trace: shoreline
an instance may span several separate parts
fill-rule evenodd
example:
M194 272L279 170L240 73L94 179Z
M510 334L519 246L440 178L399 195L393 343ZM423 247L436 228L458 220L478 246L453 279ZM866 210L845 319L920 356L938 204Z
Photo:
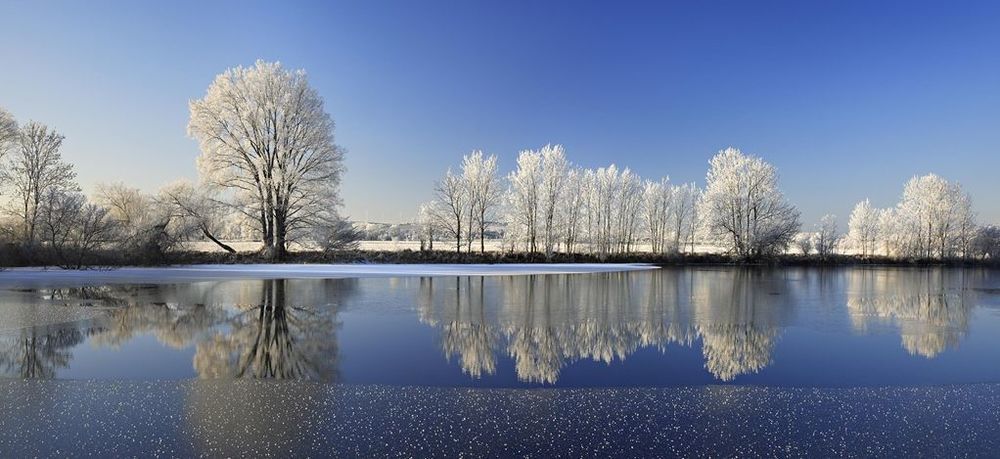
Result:
M393 265L415 264L424 265L598 265L645 264L663 267L697 266L833 267L852 266L935 267L974 267L993 268L1000 267L1000 259L901 259L881 256L864 258L853 255L839 255L827 256L787 254L752 260L738 260L723 254L707 253L654 254L648 253L610 254L603 257L597 255L556 253L550 257L540 254L486 252L485 254L447 251L407 251L354 250L331 252L291 252L283 260L270 260L256 252L241 252L234 254L218 252L187 251L169 253L158 259L138 259L111 253L104 253L94 257L92 262L83 264L83 270L94 270L130 267L155 267L233 265ZM22 268L34 268L59 267L59 264L42 260L14 259L0 259L0 271Z

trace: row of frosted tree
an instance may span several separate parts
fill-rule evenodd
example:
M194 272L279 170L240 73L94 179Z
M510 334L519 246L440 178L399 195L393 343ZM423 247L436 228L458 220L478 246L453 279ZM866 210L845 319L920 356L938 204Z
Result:
M489 242L502 251L551 254L558 252L606 255L639 252L666 253L693 252L701 245L745 260L792 252L830 256L837 253L908 258L991 257L1000 250L1000 233L995 226L977 226L970 196L958 185L932 174L913 178L905 187L900 203L891 209L874 209L868 199L858 204L851 216L847 235L838 233L836 217L827 214L811 230L803 230L798 212L779 191L777 170L761 158L730 147L721 151L710 160L704 189L691 184L673 184L666 178L657 180L643 179L631 170L613 165L595 169L582 168L571 163L561 145L547 145L539 149L520 151L514 171L501 175L496 157L476 150L464 157L458 169L449 169L435 185L435 199L420 206L418 220L422 248L434 249L434 243L448 241L456 251L486 251Z
M259 242L261 252L271 258L281 258L293 241L310 248L339 248L351 245L355 235L349 222L339 216L339 186L343 169L343 150L333 142L334 125L317 92L309 85L304 72L284 69L279 63L257 62L254 66L231 68L215 78L203 98L190 102L189 136L198 141L202 153L197 160L199 182L177 181L152 194L122 183L99 184L88 198L80 191L73 165L64 160L60 151L65 137L43 123L32 121L22 124L0 107L0 191L3 202L0 236L7 246L19 246L24 263L54 263L77 266L92 262L87 256L96 252L122 255L129 261L155 261L187 240L210 241L226 252L236 252L223 239L251 239Z
M652 244L655 251L673 249L691 241L698 190L692 185L671 185L667 179L646 182L629 169L620 169L614 165L597 169L584 169L570 164L561 145L548 145L540 149L522 151L517 160L517 168L504 178L499 175L496 156L477 151L465 156L458 171L448 170L435 187L436 199L420 206L419 217L423 239L432 249L434 239L454 240L456 250L472 250L476 240L480 251L486 251L487 229L501 219L503 226L502 245L506 250L544 253L585 251L605 254L632 252L642 243ZM639 228L651 228L651 234L641 234Z
M949 258L973 256L982 257L996 254L1000 237L996 226L977 226L971 198L958 183L950 182L933 174L913 178L905 185L900 202L894 207L879 209L872 206L869 200L864 200L856 205L850 217L846 244L862 256L880 255L907 258Z

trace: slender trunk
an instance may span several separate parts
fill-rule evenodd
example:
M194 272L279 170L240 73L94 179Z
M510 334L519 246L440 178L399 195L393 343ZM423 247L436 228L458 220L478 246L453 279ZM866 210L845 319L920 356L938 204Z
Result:
M261 235L261 241L263 244L263 249L265 252L269 251L272 246L273 248L273 228L271 223L271 219L266 206L262 206L260 213Z
M480 223L479 228L481 247L481 254L485 254L485 210L482 210L480 216L479 221ZM481 207L484 209L485 206Z
M216 244L221 248L231 254L236 253L235 249L217 239L206 227L202 226L201 229L204 235L209 239Z

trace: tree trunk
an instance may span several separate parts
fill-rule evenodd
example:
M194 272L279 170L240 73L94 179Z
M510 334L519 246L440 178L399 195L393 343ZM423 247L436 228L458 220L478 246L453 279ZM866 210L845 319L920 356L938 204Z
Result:
M237 251L230 246L218 240L207 228L203 227L201 229L204 235L209 239L227 252L231 254L237 253L235 252Z
M284 259L287 253L286 246L286 220L284 215L275 215L274 222L274 235L273 258L277 260L281 260Z

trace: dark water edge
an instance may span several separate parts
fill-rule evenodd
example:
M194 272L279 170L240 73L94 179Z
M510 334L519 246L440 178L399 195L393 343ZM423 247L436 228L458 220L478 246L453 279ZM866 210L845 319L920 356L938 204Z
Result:
M663 266L729 265L750 266L758 265L773 266L819 267L828 266L903 266L1000 267L1000 259L915 259L878 256L864 257L849 255L835 255L824 257L817 255L782 255L750 260L734 258L724 254L700 253L659 254L649 253L634 253L601 255L577 253L556 253L548 257L540 253L456 252L452 250L415 251L407 249L396 251L346 250L329 252L315 251L290 252L280 259L270 258L258 252L242 252L231 254L221 252L177 251L154 256L125 255L118 252L94 252L79 266L75 263L68 265L60 260L38 251L26 252L0 248L0 267L33 267L60 266L77 269L134 266L151 266L219 264L299 263L304 264L331 263L430 264L582 263L647 263Z
M504 390L254 381L172 381L0 380L0 449L6 457L53 456L335 456L340 457L435 456L628 457L772 456L989 457L1000 448L1000 384L834 389L710 386L704 387Z

